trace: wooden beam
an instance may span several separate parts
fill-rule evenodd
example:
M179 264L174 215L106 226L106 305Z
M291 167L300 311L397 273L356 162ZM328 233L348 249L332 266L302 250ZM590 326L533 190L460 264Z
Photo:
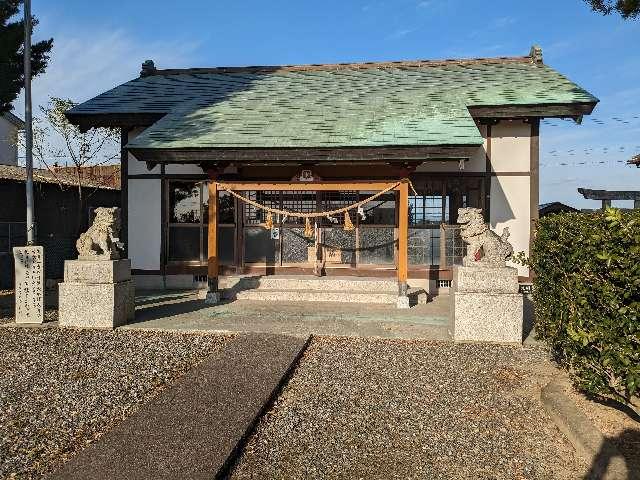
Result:
M240 182L242 181L221 182L221 188L223 186L231 190L242 191L269 191L273 190L278 191L341 191L364 190L383 190L393 186L399 182L382 182L373 180L371 181L364 180L362 181L352 181L347 183L336 181L335 182L327 181L317 183L313 182L307 183L283 182Z
M578 192L583 195L585 199L598 200L640 200L640 190L634 191L619 191L599 190L595 190L582 188L578 188Z
M208 189L209 195L208 202L208 260L207 264L208 282L208 297L218 295L218 266L219 268L218 253L217 229L218 221L218 191L217 184L213 181L208 183Z
M128 151L124 148L128 141L128 129L122 128L120 132L120 152L121 168L120 173L121 195L121 238L124 244L124 257L128 258L129 247L128 232L128 185L129 181L128 168Z
M176 163L213 164L226 162L255 164L314 164L318 162L338 163L343 162L363 163L368 162L384 162L388 163L401 162L422 162L430 159L443 160L471 158L482 145L472 144L451 145L423 145L359 147L316 147L260 148L212 147L166 148L146 148L132 147L128 150L140 161L159 163Z
M536 118L531 120L530 153L530 180L529 184L530 192L530 214L529 237L529 254L531 254L533 246L536 225L539 218L539 163L540 141L539 135L540 131L540 120ZM530 277L534 271L528 269Z
M582 103L548 104L517 105L468 106L469 112L473 118L487 119L504 118L528 118L532 117L551 118L578 118L582 116L591 114L597 102L586 102Z
M399 227L398 254L398 269L397 274L398 278L399 292L399 296L406 296L407 290L408 266L408 190L409 186L408 179L403 179L399 187L399 219L398 223Z

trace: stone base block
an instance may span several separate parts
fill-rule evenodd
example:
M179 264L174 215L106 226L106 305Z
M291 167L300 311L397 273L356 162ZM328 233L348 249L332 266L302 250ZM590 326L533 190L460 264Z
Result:
M126 306L127 304L127 320L132 322L135 318L135 285L132 279L131 281L125 282L129 284L127 301Z
M206 294L205 303L211 305L216 305L220 303L221 301L221 292L219 291L208 291Z
M397 300L397 304L396 304L398 309L406 309L410 308L410 301L409 296L405 295L404 296L400 295L402 296L398 296Z
M452 290L458 292L478 292L501 293L519 293L518 273L516 268L510 267L500 267L496 268L490 267L483 268L473 267L462 267L458 266L453 268L453 273Z
M116 283L86 283L64 282L59 284L59 322L60 326L99 328L112 328L126 324L128 319L133 319L134 311L134 290L132 280Z
M71 260L65 261L64 268L64 282L93 284L96 283L117 283L131 280L131 261L127 259L119 260Z
M455 342L475 342L522 343L523 319L523 296L517 293L503 294L456 292L451 295L451 313L453 336Z

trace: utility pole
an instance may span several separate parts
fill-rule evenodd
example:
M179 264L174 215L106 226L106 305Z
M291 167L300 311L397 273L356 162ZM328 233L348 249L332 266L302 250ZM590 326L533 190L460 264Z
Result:
M25 35L24 44L24 62L25 94L25 146L26 168L26 181L25 185L26 195L26 213L27 245L34 245L35 241L34 222L33 178L33 162L32 149L33 145L32 118L31 75L31 32L32 28L31 7L31 0L24 0L24 31Z

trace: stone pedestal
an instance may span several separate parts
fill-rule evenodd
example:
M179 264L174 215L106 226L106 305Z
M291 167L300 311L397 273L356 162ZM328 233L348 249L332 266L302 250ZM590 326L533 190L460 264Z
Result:
M222 299L220 291L207 291L205 299L205 303L209 305L219 305Z
M398 309L409 309L410 307L410 298L406 295L402 295L398 296L396 305Z
M477 342L522 343L523 310L523 297L519 292L517 269L510 267L489 268L485 267L466 267L454 267L451 294L451 313L450 318L454 341L459 342Z
M102 328L112 328L126 324L128 320L133 320L135 314L134 289L129 258L120 260L81 260L65 261L64 282L59 284L59 325L64 326Z

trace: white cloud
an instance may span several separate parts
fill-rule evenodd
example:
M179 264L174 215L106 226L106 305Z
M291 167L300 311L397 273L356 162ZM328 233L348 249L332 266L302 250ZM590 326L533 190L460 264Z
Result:
M67 98L77 102L85 101L139 75L142 62L147 59L153 59L159 68L175 68L192 66L198 44L181 42L170 43L164 42L144 43L136 40L126 32L121 30L94 31L72 34L65 32L54 34L54 45L49 63L45 72L32 81L33 111L35 117L40 114L39 105L45 105L51 96ZM24 117L24 91L14 103L14 114ZM62 147L62 139L52 138L49 142L54 146ZM65 164L64 159L59 159L60 163ZM21 159L25 152L20 152Z
M400 29L398 30L397 30L387 37L388 38L401 38L415 31L415 29Z
M36 105L44 104L50 96L57 96L81 102L138 76L142 62L146 59L153 59L158 67L178 67L189 66L199 44L156 42L150 44L137 41L123 30L97 32L87 32L86 36L63 33L54 36L54 45L50 62L45 73L34 79L32 85L34 112L38 111ZM22 116L24 109L23 104L24 100L22 93L14 104L16 113Z

